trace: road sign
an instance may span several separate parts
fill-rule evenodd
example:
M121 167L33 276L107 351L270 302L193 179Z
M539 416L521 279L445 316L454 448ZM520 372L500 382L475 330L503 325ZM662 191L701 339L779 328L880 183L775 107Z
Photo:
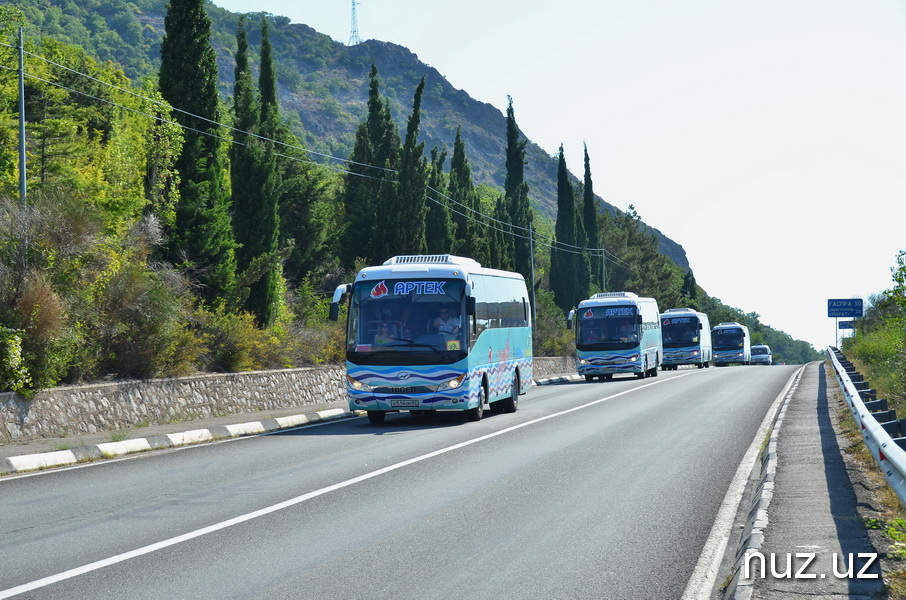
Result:
M832 318L847 317L861 317L863 314L863 301L859 298L854 299L828 299L828 317Z
M855 329L855 326L853 321L840 321L838 324L838 328L841 329Z

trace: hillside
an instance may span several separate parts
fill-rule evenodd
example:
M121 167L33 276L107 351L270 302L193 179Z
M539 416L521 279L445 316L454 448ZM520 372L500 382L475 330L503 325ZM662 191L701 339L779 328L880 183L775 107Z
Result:
M382 94L390 100L394 119L404 127L411 108L412 96L421 76L426 78L426 91L422 105L421 135L427 149L446 146L450 151L457 126L461 128L476 183L502 188L504 183L505 117L495 106L472 99L467 92L455 88L435 69L419 61L418 56L400 45L370 40L349 48L305 25L290 23L286 17L271 16L271 42L274 48L281 107L285 115L295 120L295 131L311 150L344 159L351 149L355 130L364 116L368 87L368 74L373 60L379 72ZM102 59L118 62L131 79L156 76L167 0L80 0L21 0L16 3L25 13L30 26L26 36L46 35L82 47ZM550 218L556 213L556 159L532 142L530 132L522 132L527 139L525 174L534 208ZM206 2L206 8L212 21L213 41L218 53L221 90L226 99L232 90L236 26L239 15ZM661 251L683 269L690 269L683 247L652 227ZM255 15L249 18L249 40L254 49L260 41ZM615 207L601 200L602 210L617 211Z

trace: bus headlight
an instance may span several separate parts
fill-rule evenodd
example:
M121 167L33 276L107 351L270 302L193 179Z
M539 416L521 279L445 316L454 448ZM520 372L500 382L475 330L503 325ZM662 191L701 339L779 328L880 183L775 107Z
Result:
M692 356L697 356L701 353L697 350L695 350L692 352Z
M589 361L580 358L578 359L577 360L578 364L582 365L586 365L589 364Z
M634 355L626 358L626 362L633 363L637 362L639 358L639 355Z
M355 391L368 392L373 392L373 387L369 385L355 379L348 375L347 374L347 379L349 387Z
M437 390L438 392L452 389L456 389L460 387L465 378L468 373L464 373L459 376L455 378L443 383L438 386Z

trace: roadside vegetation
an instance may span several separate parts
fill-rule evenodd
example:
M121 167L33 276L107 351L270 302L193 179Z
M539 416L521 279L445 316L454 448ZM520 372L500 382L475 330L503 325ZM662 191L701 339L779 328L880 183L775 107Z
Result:
M878 398L886 398L891 409L895 409L902 413L906 412L906 249L897 255L895 266L891 267L894 285L891 289L871 297L863 316L855 320L855 334L843 340L841 349L846 357L853 362L878 393Z

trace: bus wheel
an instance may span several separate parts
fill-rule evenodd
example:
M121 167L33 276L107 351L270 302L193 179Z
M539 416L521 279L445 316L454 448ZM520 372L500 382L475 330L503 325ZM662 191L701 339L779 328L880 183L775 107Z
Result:
M386 413L382 411L367 411L368 418L370 423L375 425L382 424L385 420Z
M585 375L585 381L588 382L592 382L594 379L594 375Z
M472 422L480 421L484 413L484 406L487 396L486 390L483 384L479 387L480 393L478 405L474 408L466 410L466 420Z
M611 374L607 374L602 376L602 380L609 381L612 379L613 375Z
M501 408L504 413L514 413L518 408L518 397L520 389L520 382L518 373L514 373L514 377L512 387L512 393L510 398L499 401Z

